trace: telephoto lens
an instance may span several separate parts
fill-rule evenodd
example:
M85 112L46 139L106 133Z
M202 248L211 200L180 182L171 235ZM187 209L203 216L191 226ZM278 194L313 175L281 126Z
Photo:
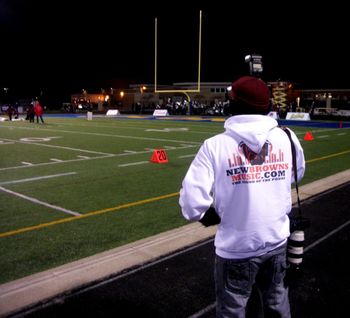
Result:
M304 231L300 230L295 230L297 231L292 232L288 240L287 258L290 266L296 268L300 268L303 259L304 241L305 237L304 235Z
M286 280L287 284L291 287L295 287L300 280L303 274L302 267L303 256L304 248L304 230L296 230L292 232L288 240L287 251L287 273Z

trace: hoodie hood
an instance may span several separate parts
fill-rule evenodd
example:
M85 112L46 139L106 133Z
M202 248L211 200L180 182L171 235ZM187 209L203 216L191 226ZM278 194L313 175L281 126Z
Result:
M278 126L278 122L274 119L270 117L262 115L236 115L238 116L233 116L226 120L224 126L226 133L232 136L237 140L243 141L250 149L256 153L260 153L261 150L267 140L270 133L274 128Z

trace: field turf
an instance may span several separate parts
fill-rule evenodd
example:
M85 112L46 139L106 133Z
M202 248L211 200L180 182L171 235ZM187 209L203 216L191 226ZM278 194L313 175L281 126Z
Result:
M23 122L0 122L0 284L57 266L187 224L181 215L178 203L178 192L187 169L203 141L223 130L223 120L209 122L162 119L148 120L137 118L93 118L92 122L83 118L46 117L46 124ZM350 168L350 129L340 129L290 126L301 140L307 162L307 170L301 185ZM150 163L153 152L158 149L164 149L168 163ZM315 140L304 141L305 132L311 132Z

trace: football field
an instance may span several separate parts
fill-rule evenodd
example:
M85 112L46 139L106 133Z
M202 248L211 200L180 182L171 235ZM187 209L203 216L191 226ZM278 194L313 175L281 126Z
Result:
M0 122L0 284L9 281L51 268L187 224L181 214L178 202L178 192L187 169L204 140L223 131L223 119L208 121L194 121L165 119L149 120L142 118L116 118L94 117L91 122L83 118L47 117L45 125L25 122ZM350 168L350 130L346 128L317 128L290 126L302 142L307 163L306 173L301 185ZM154 163L150 161L154 152L163 149L168 163ZM311 132L314 140L304 141L304 135Z

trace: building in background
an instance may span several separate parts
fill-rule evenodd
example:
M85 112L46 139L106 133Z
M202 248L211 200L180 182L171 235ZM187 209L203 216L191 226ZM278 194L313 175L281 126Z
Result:
M155 93L153 84L132 84L124 88L116 88L102 89L98 92L88 92L83 89L80 93L71 95L71 104L75 110L80 110L89 109L97 111L104 112L110 109L117 109L122 113L135 113L142 114L153 113L154 109L161 108L167 108L171 114L184 114L188 113L202 115L224 115L224 106L228 103L227 92L227 88L232 82L205 82L201 83L200 92L191 92L183 93L189 90L196 90L198 83L194 82L181 82L166 86L158 86ZM271 92L271 101L272 109L282 115L288 112L311 112L316 108L339 109L350 110L350 89L305 89L301 88L295 83L284 81L277 81L273 82L268 82ZM158 91L173 91L163 93Z

